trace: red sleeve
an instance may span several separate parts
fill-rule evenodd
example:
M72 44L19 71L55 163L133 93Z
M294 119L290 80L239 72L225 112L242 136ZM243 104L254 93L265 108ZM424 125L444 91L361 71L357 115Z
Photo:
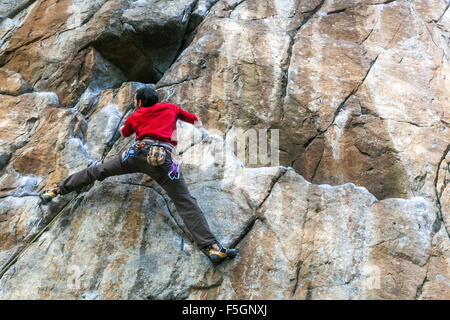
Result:
M198 121L198 120L197 116L193 114L188 112L177 106L176 105L177 113L177 119L193 124L194 124L194 122Z
M130 117L128 117L126 121L124 126L123 127L121 132L124 137L128 137L132 135L134 133L134 129L132 125L133 124L133 120L131 115Z

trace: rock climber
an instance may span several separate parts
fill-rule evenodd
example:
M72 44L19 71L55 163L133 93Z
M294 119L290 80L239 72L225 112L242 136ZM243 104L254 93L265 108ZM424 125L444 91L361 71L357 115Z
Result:
M40 195L44 202L50 202L55 197L79 190L83 187L92 184L97 180L102 181L107 177L138 172L147 174L159 184L167 193L174 203L178 212L197 245L210 259L213 263L217 264L230 257L236 256L237 250L223 247L211 231L207 221L195 198L190 193L176 160L172 158L177 144L176 129L176 123L178 119L192 124L198 128L202 126L197 116L184 110L176 105L163 102L158 104L158 94L152 87L144 87L136 91L134 98L135 110L133 114L126 119L124 126L120 127L120 132L123 137L128 137L136 133L135 143L126 151L113 158L95 166L89 167L73 174L56 184L54 189L43 191Z

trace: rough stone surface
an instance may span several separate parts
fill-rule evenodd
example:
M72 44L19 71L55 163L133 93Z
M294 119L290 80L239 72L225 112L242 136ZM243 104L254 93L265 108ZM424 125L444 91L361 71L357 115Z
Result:
M186 6L191 7L196 2L191 0L177 1L135 1L117 0L111 1L99 0L85 1L67 0L51 1L38 0L27 8L28 12L21 22L16 24L12 18L3 23L7 31L1 47L0 64L6 68L20 73L35 90L44 90L57 91L63 106L73 106L81 95L96 78L96 64L92 64L92 52L96 51L123 71L128 79L149 82L158 80L176 56L182 40L186 22L182 22L181 18ZM110 71L110 76L120 79Z
M0 1L0 271L0 299L450 299L450 142L449 83L450 14L446 0L313 0L228 0L138 1L70 0ZM205 126L201 130L179 121L177 156L190 191L203 210L213 232L224 245L239 249L239 256L216 267L197 248L170 198L156 182L139 173L110 178L44 206L36 195L72 173L119 154L135 139L114 137L115 130L131 114L134 91L145 86L155 86L164 100L172 88L176 90L170 101L199 116ZM250 136L258 130L277 129L268 140L279 140L279 163L252 162L246 152L240 154L234 147L235 138ZM17 254L65 208L63 212L26 251ZM250 142L243 151L254 150Z
M350 181L365 187L380 199L390 197L406 198L415 196L434 197L433 179L440 159L450 140L448 104L449 34L449 15L445 1L268 1L263 4L257 1L221 1L215 5L190 45L157 85L162 88L175 87L177 91L174 101L187 104L202 115L203 122L226 135L231 128L280 128L280 156L281 164L293 167L309 181L317 183L341 184ZM249 159L241 159L245 164Z
M0 94L3 94L16 96L22 94L31 90L31 89L21 76L20 74L4 69L0 69Z

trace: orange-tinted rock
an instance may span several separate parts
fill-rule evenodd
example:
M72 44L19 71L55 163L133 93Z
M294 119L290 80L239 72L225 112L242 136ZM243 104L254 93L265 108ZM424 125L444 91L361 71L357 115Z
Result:
M163 1L43 1L6 3L0 30L0 270L74 198L72 203L0 278L0 299L449 299L449 184L448 41L449 11L445 0L420 1L350 0L320 1L277 0ZM208 130L180 122L176 126L179 140L177 156L183 176L220 243L240 250L238 257L215 267L195 245L172 200L156 182L140 173L105 179L84 190L59 197L48 206L39 202L38 193L72 173L120 154L135 138L120 138L110 147L115 129L130 113L135 90L162 78L157 85L162 100L168 95L167 89L177 89L170 101L198 115ZM250 164L254 146L279 137L279 150L268 148L271 157L278 151L281 164L261 161L268 153L259 153L259 162ZM236 138L251 140L242 154L233 148ZM271 134L253 141L262 130ZM194 13L190 16L185 6L190 6Z

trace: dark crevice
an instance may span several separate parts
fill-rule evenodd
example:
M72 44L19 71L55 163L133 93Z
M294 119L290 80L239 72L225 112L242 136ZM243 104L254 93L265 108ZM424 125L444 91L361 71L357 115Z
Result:
M90 20L94 17L96 13L100 11L102 8L108 1L106 0L95 10L94 10L87 15L81 23L79 27L81 27L85 25L90 22Z
M347 7L345 8L344 8L336 10L331 11L326 13L328 15L336 14L344 12L348 9L352 8L354 7Z
M355 144L356 149L363 155L367 156L368 157L373 157L372 155L367 152L363 151L358 144Z
M294 298L297 290L297 288L300 278L301 268L303 263L304 262L300 260L297 262L296 269L296 277L294 285L292 292L292 296L293 294Z
M308 283L306 291L307 291L306 294L305 300L310 300L312 299L313 289L310 283Z
M321 1L316 7L309 11L301 12L304 14L302 22L299 28L299 29L309 21L321 8L325 2L325 0L321 0Z
M378 21L377 19L377 21L372 28L365 38L360 42L360 45L362 45L370 36L373 32L375 28L376 24L377 26Z
M323 130L317 129L317 130L316 134L307 140L302 146L306 149L319 135L323 134L328 131L328 130L335 122L336 118L343 108L345 104L348 100L351 97L356 93L364 82L371 70L373 66L378 58L378 54L371 62L369 67L364 77L360 82L343 100L335 111L333 117L333 118L329 125Z
M292 52L295 40L293 36L291 34L290 38L290 42L287 53L288 56L286 65L285 66L281 66L281 71L282 75L281 84L280 107L280 121L283 121L284 117L284 101L287 95L287 89L289 77L289 75L288 75L292 57Z
M366 79L373 67L377 60L379 55L377 55L370 63L370 65L365 75L358 85L350 92L350 94L345 97L336 110L334 114L333 119L331 122L324 131L320 132L323 133L327 131L335 122L335 120L337 116L343 108L345 104L348 100L351 97L357 92Z
M303 249L304 231L306 227L306 224L309 219L308 220L308 215L310 211L311 206L311 202L308 198L306 199L307 203L307 207L303 214L303 221L301 229L303 232L300 239L301 239L299 245L300 249L299 258L296 267L296 277L295 286L294 286L292 291L292 295L294 298L298 288L298 284L300 280L300 278L301 268L305 259L306 258L302 258Z
M324 4L325 0L322 0L317 6L310 11L303 12L302 20L299 26L293 30L287 33L290 38L290 41L287 52L287 59L286 63L281 66L281 71L282 75L281 84L280 107L280 121L284 120L284 101L287 95L288 78L289 70L291 64L293 49L295 43L295 39L299 31L314 15Z
M275 185L284 175L287 171L287 169L286 168L282 168L280 173L273 177L267 194L259 205L257 206L256 211L257 211L262 207L269 196L271 195L273 188Z
M391 0L387 1L379 3L359 4L334 10L327 12L326 15L329 15L336 14L344 12L349 9L351 9L360 8L364 6L368 6L385 5L396 1L398 0Z
M200 25L203 20L205 20L210 11L210 9L214 4L218 1L209 1L209 4L211 7L207 7L207 9L204 14L200 17L199 22L196 14L195 16L193 12L198 4L197 0L192 7L186 7L184 13L185 14L189 14L187 20L184 24L184 29L183 34L180 40L179 47L175 56L171 64L167 69L168 71L175 64L186 48L188 48L192 41L197 31L198 26ZM200 78L199 74L194 76L188 75L178 81L168 84L156 82L156 89L159 89L181 84L185 82L191 81ZM200 66L205 60L204 60L198 65Z
M259 215L258 216L258 212L272 192L274 186L287 171L287 169L283 168L281 172L272 178L271 184L270 184L267 195L265 197L257 207L254 211L254 214L247 225L238 237L231 243L230 247L233 248L237 246L246 236L252 229L256 221L259 220L263 223L265 219Z
M316 163L311 179L312 184L317 173L317 171L323 158L324 151L322 151L319 161L317 161L317 165Z
M369 5L384 5L389 4L398 0L388 0L388 1L377 3L372 3Z
M426 125L414 122L415 121L407 120L401 120L390 118L383 117L368 109L362 106L361 107L361 115L369 115L377 118L382 121L393 121L401 123L405 123L421 128L429 128L435 126L433 125ZM362 124L358 123L357 123L353 126L358 126Z
M419 191L424 185L426 181L427 173L426 171L425 173L418 175L414 178L413 183L411 183L411 187L410 188L413 195L414 196L416 196L415 192Z
M247 235L252 229L254 225L257 220L260 220L260 218L256 216L252 216L252 217L248 224L247 225L237 238L230 244L230 248L235 248Z
M228 11L228 17L230 17L233 11L240 5L246 1L247 0L242 0L240 1L230 5L225 8L224 7L225 11Z
M399 232L399 234L393 238L387 239L382 240L376 243L369 246L369 248L373 248L377 246L383 245L383 244L399 240L403 238L407 237L407 235L403 233Z
M418 287L416 291L415 299L418 300L422 294L423 288L423 287L428 280L427 275L426 275L423 281Z
M85 44L78 49L79 52L88 47L94 47L102 56L120 69L126 77L128 81L135 81L145 83L156 83L162 78L164 74L174 63L179 57L188 44L187 38L188 30L191 20L192 12L198 4L198 0L194 0L191 4L186 6L178 18L171 19L162 24L154 25L150 28L144 30L138 25L128 21L120 21L121 24L130 24L130 28L121 30L117 33L106 32L99 35L96 39ZM87 23L96 14L94 13L85 18L83 24ZM191 33L195 33L194 29Z
M436 205L438 210L437 213L437 218L440 220L444 227L449 238L450 238L450 234L447 226L446 225L443 217L441 204L440 200L441 196L441 192L438 189L439 172L440 170L441 165L450 151L450 143L445 150L437 166L436 173L434 181L434 185L436 198Z
M449 1L443 12L438 19L433 22L437 23L441 22L440 21L443 17L447 11L450 6L450 1Z
M304 149L306 150L310 145L317 137L319 134L319 132L315 132L317 133L312 137L307 140L303 145Z
M198 3L198 0L197 0L193 3L192 7L188 6L186 6L182 14L180 21L184 25L183 28L182 36L180 38L177 50L175 55L170 65L173 65L178 58L184 50L189 44L186 39L187 35L188 28L191 22L192 15L192 11L195 10L196 7Z
M220 1L218 0L208 0L207 3L206 9L202 16L201 17L201 21L202 21L207 17L210 12L210 11L214 5L218 2ZM198 22L197 25L201 23L199 22Z
M432 254L429 254L425 263L426 271L425 276L422 282L417 288L415 298L417 300L421 297L425 283L429 281L428 277L429 267L429 263L432 256ZM435 236L433 235L430 240L430 246L432 246L432 242L433 242L432 238Z
M158 89L160 89L177 85L182 84L182 83L198 79L200 77L192 77L188 75L180 80L169 84L163 84L161 85L157 84L155 88Z

